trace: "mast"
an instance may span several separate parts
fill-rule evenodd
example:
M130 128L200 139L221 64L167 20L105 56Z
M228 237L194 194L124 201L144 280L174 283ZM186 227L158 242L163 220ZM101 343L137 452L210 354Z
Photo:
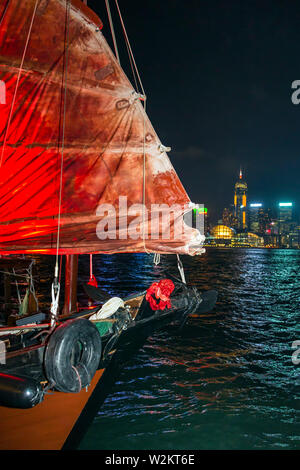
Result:
M65 295L63 311L63 315L68 315L77 312L77 290L78 268L78 255L74 254L70 255L65 255Z

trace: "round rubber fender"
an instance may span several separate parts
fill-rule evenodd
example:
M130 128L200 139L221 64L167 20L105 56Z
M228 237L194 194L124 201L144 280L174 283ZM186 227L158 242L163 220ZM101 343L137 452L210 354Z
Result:
M44 362L44 366L47 379L54 384L56 390L69 393L74 393L78 392L83 388L89 385L99 365L102 350L101 339L100 335L95 325L87 319L80 318L66 321L57 327L51 335L45 351Z

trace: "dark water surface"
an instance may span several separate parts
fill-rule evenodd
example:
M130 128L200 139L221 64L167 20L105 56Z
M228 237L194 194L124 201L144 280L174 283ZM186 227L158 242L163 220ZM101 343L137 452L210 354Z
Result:
M292 343L300 340L300 308L299 304L300 282L300 250L237 249L233 250L210 249L206 254L196 257L182 257L188 282L202 290L217 289L220 295L213 313L191 317L181 332L170 330L153 336L120 373L118 380L104 404L99 410L79 449L131 450L156 449L182 450L221 449L300 449L300 366L292 363ZM166 270L177 276L176 256L164 256L159 266L153 266L153 255L123 255L98 255L94 257L94 271L100 286L114 295L123 296L146 289L153 281L167 276ZM37 257L40 307L50 301L54 257ZM89 279L89 256L79 256L79 301L83 306L88 301L81 284Z
M268 250L238 249L234 250L211 250L200 257L183 257L187 280L200 289L216 288L220 294L214 312L191 318L181 332L159 333L149 339L144 347L122 371L118 381L95 418L79 448L86 449L290 449L300 449L300 368L292 363L292 342L300 339L299 293L300 289L300 250ZM151 255L116 255L112 256L97 256L96 275L101 284L113 294L121 295L145 289L154 280L164 275L164 268L176 274L175 256L164 256L160 266L154 268ZM87 257L81 266L80 276L85 280L87 275Z

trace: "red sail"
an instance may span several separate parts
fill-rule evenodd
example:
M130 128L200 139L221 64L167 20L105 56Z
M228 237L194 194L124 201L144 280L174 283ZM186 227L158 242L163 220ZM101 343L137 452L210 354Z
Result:
M64 0L0 0L0 253L43 253L52 254L56 252L59 226L59 250L60 254L75 253L152 252L194 254L200 247L202 238L197 230L184 226L184 233L175 236L175 226L186 210L190 201L164 150L143 108L138 96L113 55L100 30L102 25L98 17L79 0L68 2ZM170 220L167 236L156 205L176 206L177 208ZM160 223L151 225L152 218Z

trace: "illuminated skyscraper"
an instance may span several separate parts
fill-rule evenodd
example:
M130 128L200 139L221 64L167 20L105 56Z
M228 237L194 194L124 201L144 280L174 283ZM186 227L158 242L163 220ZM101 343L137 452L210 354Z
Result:
M235 183L234 204L234 215L237 221L237 227L236 225L237 230L241 231L245 231L247 228L246 212L247 206L247 191L248 189L246 181L243 178L243 174L241 169L239 175L239 180Z
M291 227L293 219L293 203L291 202L281 202L280 204L279 202L278 221L279 231L279 235L287 234L291 229Z
M200 232L202 234L205 236L208 230L208 212L207 208L200 204L198 208L194 208L192 212L192 226L193 228L197 228Z
M222 216L222 224L228 227L236 227L237 225L237 221L234 216L234 209L232 205L228 210L228 208L224 208Z
M254 233L260 233L260 216L262 212L262 203L251 203L249 206L248 214L249 226L250 231Z

